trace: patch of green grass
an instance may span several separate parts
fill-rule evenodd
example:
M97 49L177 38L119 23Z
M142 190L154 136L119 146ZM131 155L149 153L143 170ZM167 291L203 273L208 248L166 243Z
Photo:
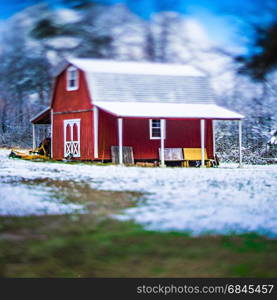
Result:
M236 252L242 253L253 252L262 252L266 251L267 244L263 241L259 235L255 233L248 233L250 234L245 234L237 236L236 235L223 237L223 243L225 247L231 249Z
M0 246L1 276L6 277L136 277L144 276L149 277L229 277L254 276L273 277L277 275L276 255L277 251L277 241L255 236L255 243L266 245L257 251L256 246L248 246L250 236L234 236L228 237L228 246L226 242L226 237L206 236L194 238L174 232L165 233L145 231L142 227L130 222L119 222L115 220L108 219L98 222L83 215L78 222L72 222L69 216L48 216L43 217L13 218L13 222L7 218L1 219L5 234L9 231L14 233L14 239L0 239ZM243 252L230 245L247 245ZM25 237L22 241L16 239L16 235ZM55 226L47 226L48 223L55 223Z
M236 265L235 264L232 268L231 266L231 273L236 276L239 277L247 277L251 271L251 269L254 267L251 264L247 263L241 263Z
M134 193L99 191L92 190L86 183L44 180L25 181L21 184L38 185L45 185L53 188L56 197L72 202L85 204L89 213L77 215L17 217L0 217L0 277L7 277L245 277L277 277L277 240L267 238L254 234L222 236L208 235L193 237L187 233L146 231L140 226L132 222L120 222L110 218L110 215L116 213L125 208L135 205L137 198L142 196Z

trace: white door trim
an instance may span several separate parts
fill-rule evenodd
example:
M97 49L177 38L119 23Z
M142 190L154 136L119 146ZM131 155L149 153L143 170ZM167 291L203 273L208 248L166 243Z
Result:
M64 157L71 155L74 157L80 157L80 119L67 119L69 120L64 120ZM77 140L73 140L73 130L75 124L77 127ZM67 135L66 137L67 132L67 128L68 124L70 127L70 140L67 141Z

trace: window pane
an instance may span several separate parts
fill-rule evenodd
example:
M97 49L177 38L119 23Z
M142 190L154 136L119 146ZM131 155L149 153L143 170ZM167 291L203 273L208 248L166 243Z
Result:
M76 85L76 81L74 79L70 79L69 84L70 87L75 87Z
M74 90L78 88L78 70L74 67L70 67L67 71L67 88L70 90Z
M161 132L160 128L152 128L152 137L160 137L161 136Z
M160 128L160 120L152 120L152 128L156 127L154 128Z
M72 80L76 78L76 70L72 70L69 72L69 76L71 80Z

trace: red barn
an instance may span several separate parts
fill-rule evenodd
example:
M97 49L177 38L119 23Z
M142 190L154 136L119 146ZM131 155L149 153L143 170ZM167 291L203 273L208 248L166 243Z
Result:
M239 140L241 150L241 120L244 116L216 105L213 93L207 78L200 72L191 66L150 63L121 62L91 59L69 59L67 64L56 77L52 93L51 106L30 120L34 124L51 124L51 157L56 160L61 160L69 156L79 160L104 161L110 161L112 157L111 147L116 146L119 163L124 163L124 147L131 147L134 161L160 161L163 166L166 160L165 153L166 149L174 148L201 148L201 159L204 166L205 155L209 158L214 158L215 154L213 120L239 120L240 128Z

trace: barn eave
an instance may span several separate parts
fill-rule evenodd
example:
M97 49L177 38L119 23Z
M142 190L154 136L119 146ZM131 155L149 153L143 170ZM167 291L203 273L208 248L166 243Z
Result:
M31 123L34 124L51 124L51 109L49 106L42 111L40 112L31 119L30 120Z

